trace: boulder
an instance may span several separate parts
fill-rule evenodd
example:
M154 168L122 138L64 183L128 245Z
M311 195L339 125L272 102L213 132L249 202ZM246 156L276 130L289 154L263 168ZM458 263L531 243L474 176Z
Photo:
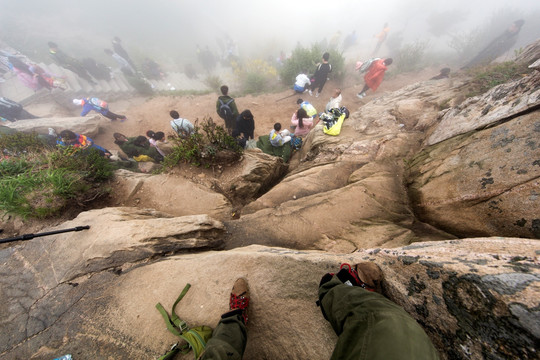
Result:
M108 233L95 238L94 226L85 236L93 239L92 247L78 247L80 235L63 235L63 240L74 248L70 253L48 252L50 242L59 242L58 238L34 240L0 252L2 278L1 309L3 314L10 314L0 322L1 354L7 358L52 358L68 352L78 359L111 358L155 358L164 353L179 339L168 332L155 304L160 302L168 312L186 283L193 285L175 310L190 326L207 325L215 328L222 313L227 312L230 289L236 278L243 277L249 281L251 298L246 359L282 359L285 352L290 359L329 359L336 341L336 335L315 304L319 280L326 272L336 272L342 262L353 264L368 260L378 264L384 272L383 290L385 295L403 307L423 326L444 359L517 358L535 358L540 331L539 325L540 273L535 259L537 246L534 241L522 239L485 238L419 243L406 247L393 249L375 248L347 254L334 254L254 245L229 251L193 253L162 258L151 255L155 242L138 242L150 251L148 258L135 264L130 260L115 267L79 267L86 272L72 271L62 263L78 264L68 260L76 249L79 257L88 260L98 253L93 248L109 243L122 224L115 220L107 223ZM40 257L35 256L38 248L45 250ZM131 247L117 246L125 251L132 251ZM117 253L108 253L111 257L118 258ZM192 358L192 353L181 358Z
M412 213L405 188L402 182L402 165L394 163L379 163L375 162L366 165L352 164L348 167L321 166L306 171L305 175L292 176L266 194L252 206L248 206L247 210L256 210L264 204L268 206L252 213L243 215L240 219L225 222L230 235L226 243L227 248L257 244L274 245L298 249L318 249L335 252L350 252L360 248L376 246L399 246L417 241L448 239L454 237L417 221ZM326 188L324 183L317 184L315 179L326 180L332 173L347 177L347 183L340 186ZM305 193L303 189L303 184L307 184Z
M92 138L93 138L100 132L100 128L110 121L99 115L90 115L85 117L43 118L25 120L8 123L5 125L22 132L35 132L39 134L48 134L48 128L53 128L58 135L63 130L67 129L79 134L83 134Z
M201 185L197 184L182 177L163 174L156 175L136 173L125 170L116 170L115 175L115 198L120 200L115 206L134 206L140 208L150 208L176 216L207 214L215 218L221 219L230 218L231 205L224 196Z
M516 117L509 121L487 129L458 136L428 147L411 161L409 189L416 214L423 221L458 236L516 236L540 239L540 195L538 190L540 178L540 124L538 120L540 114L538 110L531 113Z
M481 96L471 97L458 106L451 109L444 114L441 119L439 124L425 142L426 145L432 145L458 135L462 134L501 122L535 109L540 105L540 73L536 71L518 80L496 86Z

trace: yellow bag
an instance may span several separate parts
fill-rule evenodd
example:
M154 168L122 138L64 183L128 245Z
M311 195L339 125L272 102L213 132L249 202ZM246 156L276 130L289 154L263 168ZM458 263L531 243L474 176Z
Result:
M345 118L346 114L344 112L338 119L338 121L328 129L326 126L323 126L323 132L328 135L336 136L340 134L341 128Z
M132 158L138 162L151 162L155 161L149 156L147 155L138 155L140 156L135 156Z

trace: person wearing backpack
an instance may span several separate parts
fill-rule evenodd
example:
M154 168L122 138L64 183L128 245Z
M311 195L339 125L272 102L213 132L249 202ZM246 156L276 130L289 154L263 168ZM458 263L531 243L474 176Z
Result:
M216 110L218 114L225 122L225 126L230 135L234 129L236 120L239 114L235 101L232 97L228 96L228 92L229 90L228 86L224 85L220 88L222 95L223 96L219 96L216 105Z
M329 64L329 58L330 54L328 52L325 52L322 58L322 62L317 65L317 68L313 77L311 88L308 94L313 95L313 90L317 89L316 95L314 96L318 97L322 91L323 88L327 80L328 75L332 70L331 64Z
M193 125L190 121L186 119L180 118L179 113L175 110L170 111L170 115L173 120L171 120L170 124L173 130L180 136L185 138L190 136L195 130Z
M375 92L382 82L383 78L388 66L393 62L392 58L385 59L379 59L372 62L369 67L364 77L365 84L363 88L356 96L361 99L366 96L366 91L371 89Z
M124 121L127 120L126 116L116 114L112 112L108 109L108 104L104 101L94 97L93 98L73 99L73 104L78 105L83 107L82 111L80 115L84 117L91 111L95 111L108 118L113 121L118 120Z

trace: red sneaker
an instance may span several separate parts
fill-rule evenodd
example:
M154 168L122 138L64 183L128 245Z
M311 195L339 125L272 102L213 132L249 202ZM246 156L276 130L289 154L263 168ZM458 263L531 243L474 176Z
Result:
M229 306L231 310L242 309L242 316L245 324L247 324L248 316L247 312L250 298L248 284L246 280L242 278L238 278L234 284L230 295L230 299Z

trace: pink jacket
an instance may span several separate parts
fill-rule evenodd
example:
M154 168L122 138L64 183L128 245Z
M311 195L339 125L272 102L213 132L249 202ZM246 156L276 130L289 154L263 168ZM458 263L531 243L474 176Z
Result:
M305 118L302 119L303 126L301 129L298 125L298 120L296 112L294 112L292 118L291 117L291 122L293 126L296 126L294 134L296 136L302 137L308 134L311 129L313 126L313 120L311 117Z

